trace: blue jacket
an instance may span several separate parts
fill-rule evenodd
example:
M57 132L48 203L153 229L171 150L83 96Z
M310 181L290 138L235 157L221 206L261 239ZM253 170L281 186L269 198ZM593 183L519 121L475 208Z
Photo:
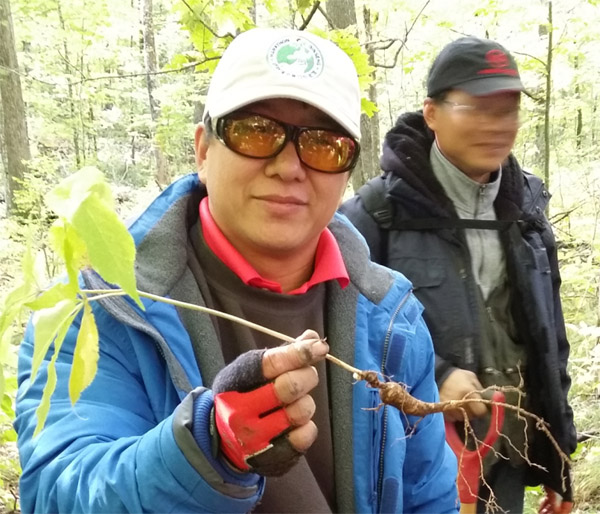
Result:
M46 366L54 350L49 352L34 383L30 382L34 332L29 325L20 352L16 427L23 472L20 483L22 512L250 512L260 499L266 479L253 473L234 473L211 454L209 429L213 395L208 387L224 362L211 318L194 312L192 331L184 328L185 311L162 302L144 301L145 312L126 299L111 299L93 306L100 335L100 353L97 376L74 407L69 404L68 379L80 319L70 328L56 362L58 382L44 431L34 440L35 414L47 377ZM442 513L457 512L456 459L445 442L442 415L431 415L421 420L405 416L392 406L368 411L380 403L377 391L367 388L364 382L355 383L350 373L328 363L337 504L340 512L397 512ZM339 242L352 283L343 291L335 281L327 285L327 336L332 354L360 369L374 369L407 385L413 395L427 402L439 400L434 380L434 356L430 336L423 321L421 305L411 293L411 284L400 274L371 263L363 240L344 217L337 215L329 226ZM197 219L199 199L206 193L194 174L181 178L164 191L129 228L137 245L136 270L139 290L203 305L197 283L187 265L186 250L188 228ZM83 273L88 287L106 286L94 273ZM191 425L207 427L197 442L192 435ZM194 356L192 338L202 345L204 357Z

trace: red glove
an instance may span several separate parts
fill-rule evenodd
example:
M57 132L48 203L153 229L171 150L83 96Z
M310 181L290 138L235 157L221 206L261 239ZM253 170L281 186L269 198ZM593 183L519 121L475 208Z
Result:
M271 382L252 391L244 393L232 391L217 394L214 399L215 405L215 418L217 429L221 438L221 448L226 457L239 469L247 472L250 468L248 461L273 447L273 441L290 428L290 422L275 393L274 384Z
M545 496L540 504L538 512L540 514L568 514L572 512L573 502L567 501L563 501L560 495L548 487L544 486L546 495Z
M317 428L311 419L316 406L308 394L318 383L318 377L312 364L325 357L328 347L314 331L307 331L292 344L266 350L255 350L244 353L218 373L213 383L214 403L214 420L220 440L218 446L229 462L242 471L251 470L266 476L279 476L287 472L313 443L317 436Z

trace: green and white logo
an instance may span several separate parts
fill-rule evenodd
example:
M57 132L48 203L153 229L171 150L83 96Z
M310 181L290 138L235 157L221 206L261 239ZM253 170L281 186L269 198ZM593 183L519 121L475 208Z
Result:
M319 49L312 43L309 40L299 37L292 38L288 37L277 42L269 49L267 57L269 64L280 72L287 75L298 78L314 78L320 75L323 69L323 56Z

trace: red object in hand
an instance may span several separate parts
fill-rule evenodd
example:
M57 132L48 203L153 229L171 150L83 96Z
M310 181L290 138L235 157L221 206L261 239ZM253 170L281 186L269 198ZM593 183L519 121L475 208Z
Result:
M504 422L504 406L497 403L504 403L505 397L501 391L495 391L492 397L493 402L492 407L490 424L486 435L482 443L478 445L477 450L469 450L465 448L463 440L458 436L454 423L448 421L445 423L446 429L446 438L449 445L453 450L459 461L459 474L457 484L461 503L468 504L476 504L478 497L481 467L481 461L489 451L499 436Z
M538 513L541 514L567 514L571 513L573 506L573 502L566 501L562 501L561 497L556 492L549 488L545 487L546 494L540 505Z
M271 382L254 390L242 393L235 391L228 391L215 395L214 399L216 424L221 440L222 451L237 468L243 471L249 471L247 459L272 447L271 441L290 427L290 421L275 392L274 383Z

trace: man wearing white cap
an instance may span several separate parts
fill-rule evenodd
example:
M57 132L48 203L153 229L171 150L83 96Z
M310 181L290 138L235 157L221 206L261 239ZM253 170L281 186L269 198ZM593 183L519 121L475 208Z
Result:
M138 288L155 294L224 311L295 338L295 343L280 347L281 341L236 323L159 302L147 302L143 312L130 301L113 299L94 309L101 338L97 377L72 409L62 372L44 430L36 440L31 437L36 423L34 413L42 398L43 378L29 383L33 356L30 328L21 350L17 427L22 465L21 496L22 512L457 512L456 461L445 441L441 414L418 420L381 403L377 392L325 360L328 351L357 368L379 370L383 377L404 383L413 395L427 402L439 399L433 376L434 359L431 341L421 315L421 308L404 276L369 262L367 246L346 219L334 214L359 153L360 96L356 71L349 57L332 43L308 33L292 30L254 29L235 38L217 66L208 93L203 123L197 127L195 144L198 173L180 179L162 193L129 228L137 245L136 267ZM67 335L56 366L69 368L78 324ZM110 287L91 271L83 277L90 288Z

